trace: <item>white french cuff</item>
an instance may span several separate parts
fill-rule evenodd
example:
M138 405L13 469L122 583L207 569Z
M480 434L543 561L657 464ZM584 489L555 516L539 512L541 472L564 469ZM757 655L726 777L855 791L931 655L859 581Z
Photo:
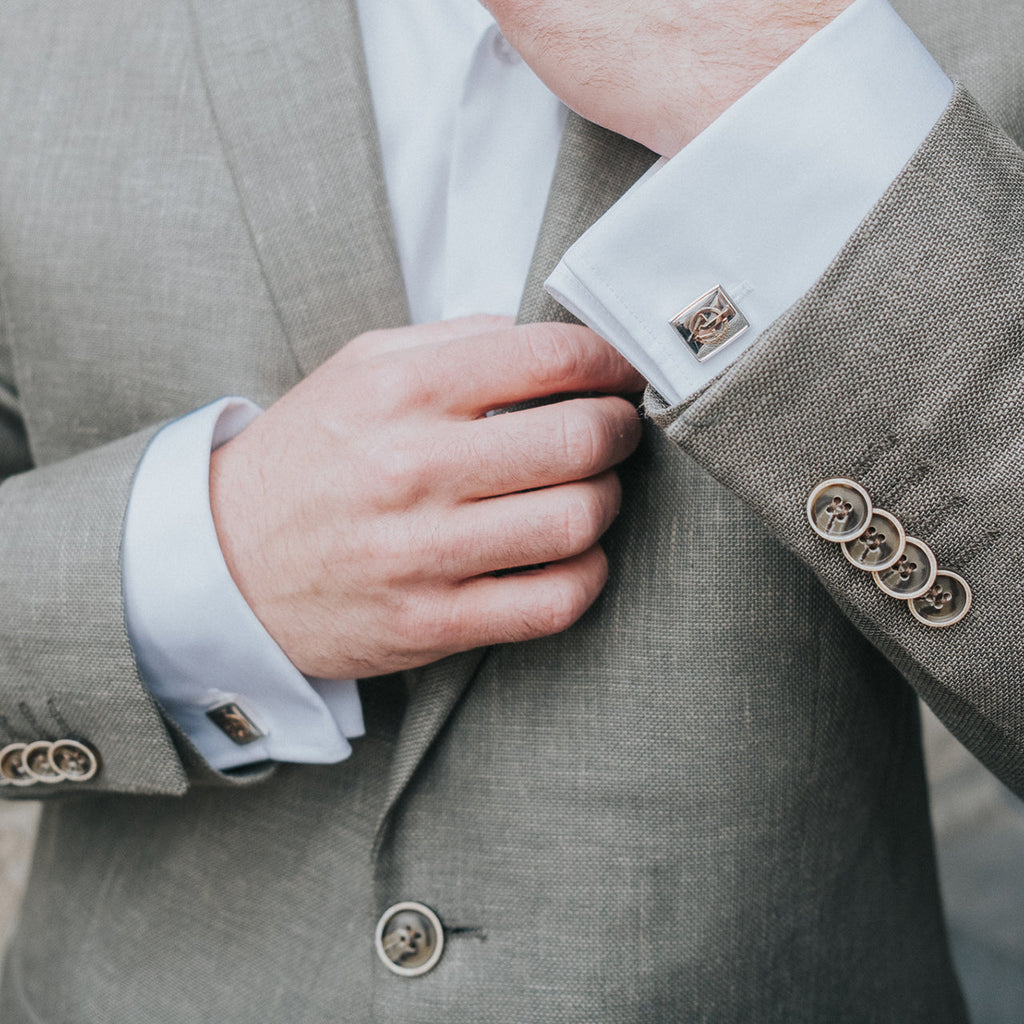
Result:
M126 624L142 678L168 715L184 730L211 765L222 770L266 760L332 764L352 753L348 739L364 734L361 704L355 681L306 680L267 633L234 584L221 553L209 504L209 461L211 451L240 433L262 410L244 398L224 398L167 425L154 437L136 473L126 518L122 556ZM234 741L206 713L222 705L237 705L256 738Z
M553 297L617 348L671 405L696 392L751 346L767 326L809 290L921 144L951 99L953 84L885 0L858 0L736 103L670 161L661 161L571 247L545 284ZM700 360L671 322L683 309L722 288L750 327Z

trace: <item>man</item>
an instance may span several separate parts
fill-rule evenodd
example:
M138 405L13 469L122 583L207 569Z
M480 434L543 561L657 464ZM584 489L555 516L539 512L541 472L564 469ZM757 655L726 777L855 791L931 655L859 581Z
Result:
M21 793L56 797L44 818L23 924L5 968L4 1020L30 1020L788 1020L962 1020L938 908L912 693L900 672L1007 782L1021 788L1015 502L1021 156L963 93L942 101L884 187L774 324L771 304L802 278L693 291L673 249L681 222L637 205L696 171L688 158L662 168L571 250L551 285L660 379L642 442L626 402L637 379L584 328L473 321L370 335L405 320L353 14L345 4L196 4L187 7L31 6L4 10L7 152L2 165L5 451L13 476L3 488L3 674L11 760L46 752ZM342 763L211 762L186 716L158 715L135 671L118 570L161 438L154 426L232 392L275 406L238 433L245 410L218 408L210 473L212 524L237 591L290 665L317 679L425 668L360 684L366 734ZM706 24L699 9L628 11L593 0L565 19L556 4L493 4L504 33L579 112L671 156L790 52L826 64L846 5L780 22L748 8ZM560 317L538 288L564 252L651 161L640 148L571 118L521 313L524 320ZM933 550L946 582L916 611L952 624L935 630L861 571L887 532L918 539L910 576ZM634 302L652 276L642 260L623 262L610 282L601 251L637 229L681 283L668 312ZM274 743L279 733L204 679L227 747ZM692 250L730 224L728 209L687 194L705 230L681 239ZM1003 67L972 20L997 109L1012 96ZM569 391L598 395L488 418L489 410ZM739 101L683 157L707 144L752 108ZM322 707L342 726L345 691L326 683ZM922 106L893 94L892 121L915 120L935 95ZM660 360L651 319L670 333L679 357ZM850 564L827 538L852 517ZM795 164L793 195L816 194ZM133 644L149 647L128 600ZM937 41L962 37L953 11ZM706 72L732 51L725 83ZM791 62L765 88L790 88ZM867 500L891 513L876 527Z

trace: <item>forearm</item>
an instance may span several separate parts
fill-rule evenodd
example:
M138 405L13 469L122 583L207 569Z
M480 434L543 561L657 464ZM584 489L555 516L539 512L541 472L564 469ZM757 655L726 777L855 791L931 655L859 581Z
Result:
M505 35L553 92L585 118L639 142L663 156L675 155L730 106L848 7L854 0L786 0L769 4L746 0L710 6L697 0L676 0L672 3L620 3L615 0L585 0L570 4L562 0L486 0Z
M2 795L32 798L91 790L179 793L186 789L185 772L151 697L140 684L124 626L120 580L120 551L123 514L134 470L151 432L146 431L42 469L34 469L10 349L7 343L5 308L0 294L0 608L0 741L2 745L71 739L98 754L97 772L86 782L63 781L58 784L2 785Z

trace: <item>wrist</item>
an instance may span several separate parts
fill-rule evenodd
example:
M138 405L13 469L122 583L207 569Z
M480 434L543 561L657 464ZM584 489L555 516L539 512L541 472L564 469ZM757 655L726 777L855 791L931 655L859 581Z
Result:
M258 467L249 465L244 444L235 439L215 450L210 456L209 477L209 492L210 508L217 539L227 570L240 594L264 627L268 629L265 615L260 612L263 604L260 582L264 575L255 561L259 558L261 547L257 541L258 529L255 519L261 501L249 492L250 481L258 478Z
M679 66L679 78L667 94L678 98L674 103L651 104L655 114L630 135L660 156L673 157L746 93L779 67L814 35L837 18L855 0L825 0L812 6L804 1L765 7L758 17L752 19L748 13L733 10L732 17L716 16L710 24L694 23L687 58Z

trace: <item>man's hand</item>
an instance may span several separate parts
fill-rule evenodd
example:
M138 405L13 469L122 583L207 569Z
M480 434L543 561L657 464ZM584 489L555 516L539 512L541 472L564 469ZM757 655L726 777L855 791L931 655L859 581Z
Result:
M619 511L620 487L613 467L634 449L641 433L636 409L617 394L640 390L644 382L613 350L587 328L555 324L513 327L506 319L476 317L453 322L367 334L355 339L211 458L211 504L221 547L234 580L261 622L297 667L307 675L331 678L364 677L412 667L476 646L541 637L567 628L589 608L604 584L608 567L597 541ZM486 412L526 400L568 392L608 393L487 417ZM498 577L496 571L540 564L545 567Z
M726 109L843 10L853 0L729 0L725 3L687 0L481 0L497 20L504 35L554 93L585 118L639 142L663 156L673 156Z

